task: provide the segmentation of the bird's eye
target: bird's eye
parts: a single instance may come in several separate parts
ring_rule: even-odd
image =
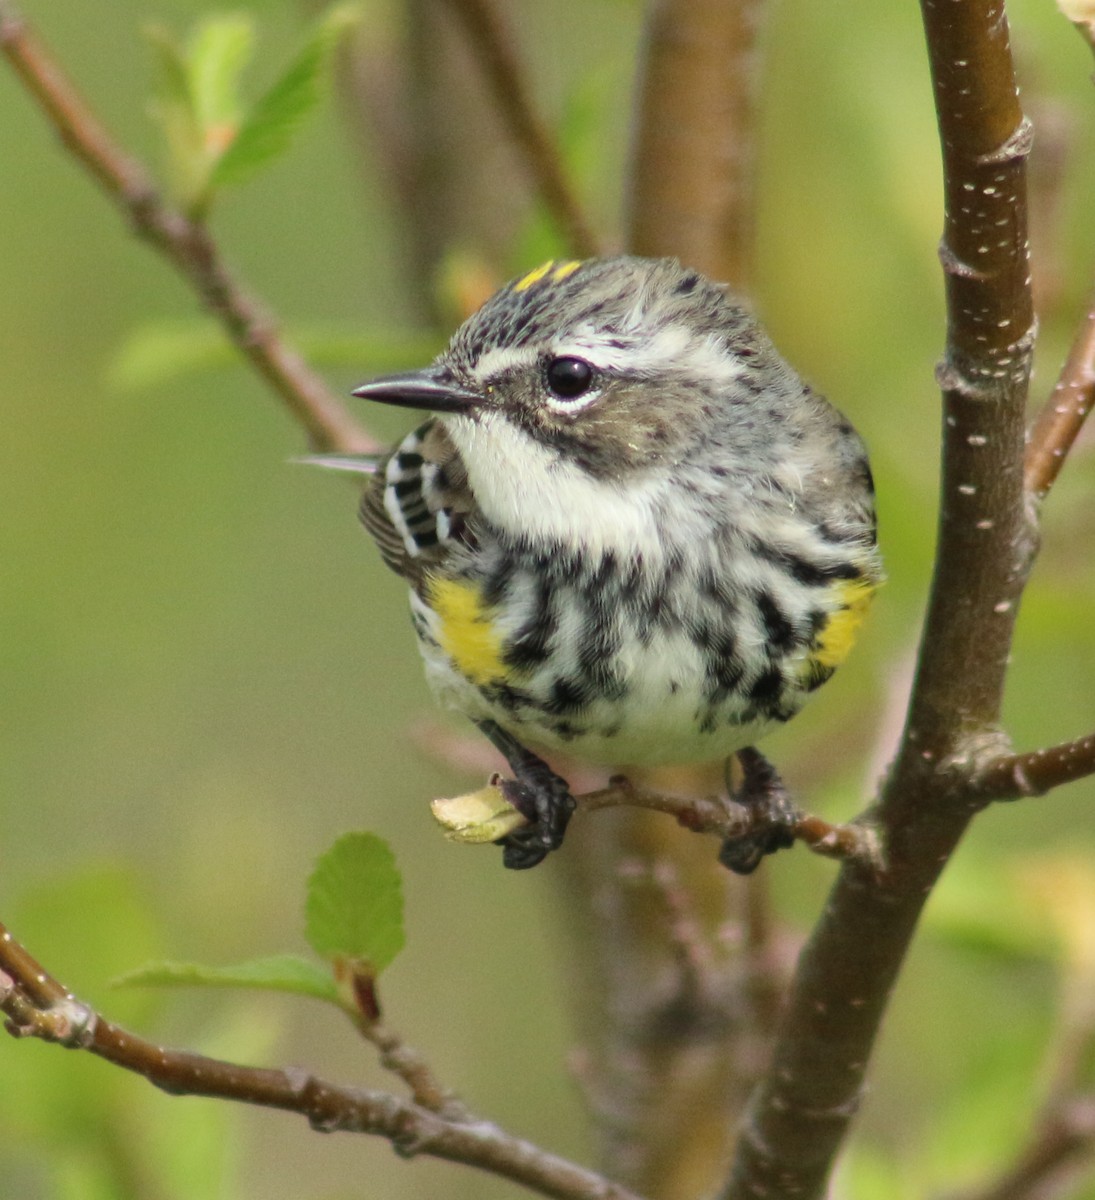
[[[577,357],[563,356],[554,358],[547,364],[545,375],[547,387],[557,397],[564,400],[573,400],[585,394],[590,388],[594,379],[594,369],[586,360]]]

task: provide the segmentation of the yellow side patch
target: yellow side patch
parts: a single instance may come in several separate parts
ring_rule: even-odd
[[[872,582],[861,579],[844,581],[837,587],[841,605],[829,618],[817,638],[816,647],[810,657],[810,664],[833,670],[844,661],[851,649],[877,586]]]
[[[554,260],[549,260],[537,268],[531,271],[514,284],[513,289],[516,292],[521,292],[528,289],[545,277],[554,265]]]
[[[576,271],[581,265],[581,260],[570,260],[559,265],[552,273],[552,280],[557,283],[560,282]]]
[[[439,619],[439,642],[459,672],[473,683],[481,686],[503,678],[506,673],[502,657],[502,641],[492,622],[493,610],[483,603],[481,593],[475,585],[460,581],[435,578],[428,585],[427,602]]]

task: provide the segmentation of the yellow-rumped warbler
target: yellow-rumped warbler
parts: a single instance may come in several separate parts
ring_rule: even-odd
[[[719,287],[671,259],[618,258],[547,263],[501,289],[457,331],[448,347],[429,368],[365,384],[354,395],[436,413],[376,463],[332,459],[331,465],[375,470],[360,511],[387,564],[410,583],[413,620],[430,685],[443,703],[469,716],[504,755],[517,778],[506,793],[531,823],[502,841],[506,866],[532,867],[560,843],[574,804],[567,785],[530,748],[615,765],[698,762],[727,757],[794,715],[843,660],[881,575],[870,472],[863,445],[849,422],[797,377],[749,315]]]

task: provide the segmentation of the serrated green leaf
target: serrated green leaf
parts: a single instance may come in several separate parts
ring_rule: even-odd
[[[334,1003],[340,1002],[330,970],[295,955],[276,955],[223,967],[165,961],[151,963],[121,975],[114,980],[114,986],[190,986],[247,988],[298,994]]]
[[[358,17],[352,6],[338,5],[326,14],[289,68],[243,119],[234,139],[221,156],[213,170],[210,181],[211,189],[240,183],[283,152],[302,121],[321,96],[324,72],[332,51],[341,35]]]
[[[188,42],[187,64],[190,89],[197,117],[207,139],[215,138],[218,131],[234,133],[241,111],[239,80],[252,55],[255,39],[254,22],[248,14],[237,13],[207,17],[198,24]]]
[[[369,833],[352,833],[343,836],[318,861],[309,882],[306,905],[306,936],[313,949],[323,957],[350,959],[368,964],[376,974],[382,971],[397,955],[404,943],[401,879],[391,850],[383,840]]]

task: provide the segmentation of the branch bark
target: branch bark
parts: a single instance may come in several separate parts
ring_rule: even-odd
[[[276,393],[305,432],[312,448],[367,454],[380,448],[278,332],[276,325],[227,268],[207,228],[165,205],[147,171],[119,148],[55,60],[8,0],[0,0],[0,49],[67,148],[96,181],[138,234],[168,259],[198,295],[203,305],[219,320],[234,345]]]
[[[31,1036],[90,1052],[126,1070],[143,1076],[156,1086],[174,1095],[201,1095],[301,1114],[319,1132],[355,1132],[385,1137],[402,1157],[422,1154],[478,1168],[557,1200],[642,1200],[637,1194],[466,1112],[441,1091],[435,1109],[382,1092],[334,1084],[303,1071],[249,1067],[159,1046],[115,1025],[72,996],[0,924],[0,1010],[6,1014],[8,1031],[16,1036]]]
[[[986,799],[1009,800],[1042,795],[1057,787],[1095,774],[1095,732],[1077,739],[1054,746],[1020,754],[1004,755],[988,763],[976,780],[976,788]]]
[[[999,753],[998,719],[1016,607],[1032,559],[1032,541],[1022,485],[1023,415],[1033,336],[1026,235],[1025,164],[1030,130],[1018,105],[1003,0],[921,0],[944,158],[945,220],[941,252],[947,295],[947,349],[938,376],[943,393],[944,432],[942,506],[932,589],[904,738],[877,811],[887,861],[884,871],[873,876],[854,861],[845,864],[797,967],[771,1068],[752,1099],[724,1200],[821,1197],[836,1153],[860,1102],[866,1067],[888,1000],[926,899],[974,813],[983,805],[969,784],[976,766]]]

